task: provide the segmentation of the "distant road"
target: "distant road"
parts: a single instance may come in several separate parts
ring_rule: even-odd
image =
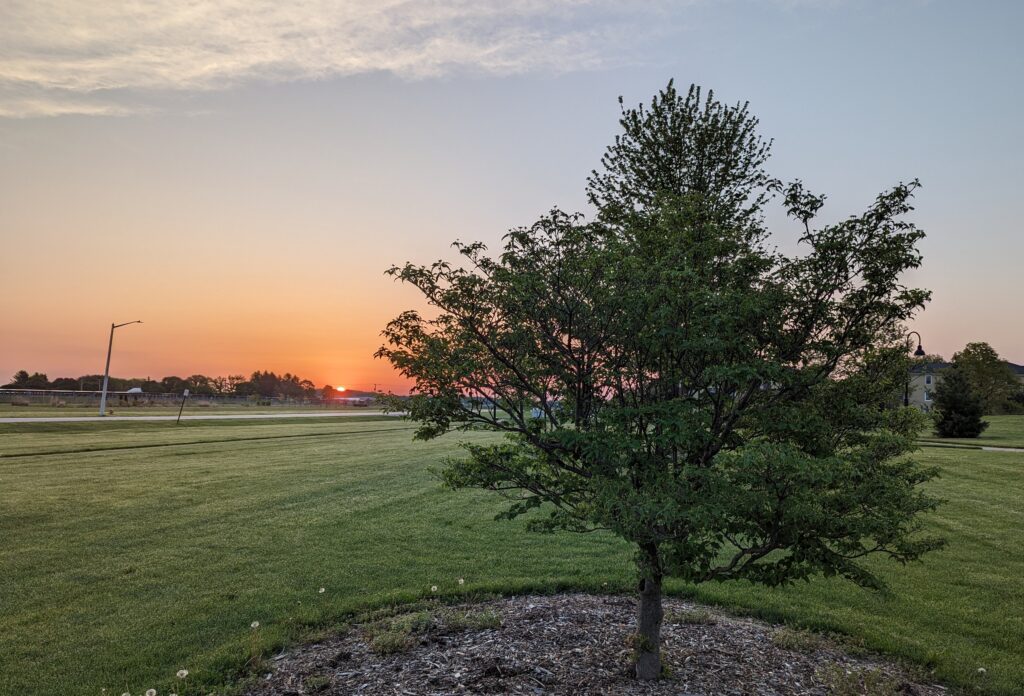
[[[296,418],[309,418],[375,416],[388,416],[392,417],[405,415],[401,413],[394,413],[386,414],[380,411],[328,411],[324,412],[288,412],[268,414],[215,414],[185,415],[181,416],[181,420],[234,420]],[[0,418],[0,423],[37,423],[82,422],[139,421],[173,421],[177,419],[177,415],[141,415],[137,416],[82,416],[52,417],[6,417]]]

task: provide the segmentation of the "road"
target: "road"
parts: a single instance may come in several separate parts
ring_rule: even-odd
[[[389,416],[394,417],[404,415],[403,413],[394,413],[386,414],[380,411],[326,411],[324,412],[290,412],[267,414],[216,414],[182,415],[180,420],[244,420],[291,418],[353,417],[360,416]],[[138,416],[79,416],[57,417],[6,417],[0,418],[0,423],[11,424],[26,423],[93,422],[128,421],[173,421],[177,419],[177,415],[140,415]]]

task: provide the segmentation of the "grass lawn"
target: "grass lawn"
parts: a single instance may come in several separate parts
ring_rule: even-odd
[[[328,407],[308,405],[281,405],[271,406],[221,405],[199,406],[194,402],[187,402],[184,409],[184,415],[227,414],[277,414],[293,412],[342,411],[367,411],[371,409],[344,405],[332,405]],[[98,416],[98,406],[70,405],[61,407],[44,404],[37,404],[24,406],[1,403],[0,408],[0,417],[6,418],[21,417],[61,417]],[[178,405],[142,406],[119,406],[115,400],[108,404],[108,408],[113,410],[115,416],[134,416],[177,415],[179,410]]]
[[[455,439],[413,444],[406,422],[341,418],[309,421],[138,422],[0,425],[0,694],[91,694],[171,690],[175,670],[190,669],[188,694],[206,693],[238,675],[256,639],[264,651],[342,622],[354,611],[430,596],[432,584],[443,594],[577,588],[630,592],[633,585],[628,548],[605,535],[529,535],[521,522],[493,522],[499,504],[488,494],[444,491],[426,469],[456,451]],[[920,458],[943,468],[933,490],[950,501],[929,523],[949,538],[950,547],[907,569],[878,560],[874,563],[893,584],[892,595],[870,594],[842,582],[822,580],[774,591],[738,584],[703,587],[696,596],[773,619],[850,634],[864,644],[933,666],[939,678],[994,694],[1024,694],[1024,493],[1024,454],[928,448]],[[673,592],[693,594],[692,588],[672,583]]]
[[[932,432],[926,432],[920,441],[941,444],[958,444],[976,446],[983,446],[1024,448],[1024,415],[992,415],[983,417],[989,424],[988,428],[977,438],[956,439],[952,438],[940,438]]]

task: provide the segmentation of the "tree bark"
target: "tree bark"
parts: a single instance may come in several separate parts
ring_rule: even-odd
[[[635,644],[637,680],[650,681],[658,679],[661,673],[660,644],[660,632],[663,618],[662,597],[662,579],[660,574],[652,574],[640,581],[637,631]]]

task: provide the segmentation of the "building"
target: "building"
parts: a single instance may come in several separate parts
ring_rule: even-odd
[[[931,410],[934,390],[943,370],[951,367],[953,363],[936,361],[916,364],[911,368],[908,383],[908,398],[909,404],[927,412]],[[1007,366],[1013,371],[1020,383],[1024,386],[1024,365],[1006,362]]]
[[[946,362],[925,362],[916,364],[911,368],[908,383],[908,398],[909,404],[923,411],[930,411],[932,407],[932,398],[939,374],[953,364]]]

